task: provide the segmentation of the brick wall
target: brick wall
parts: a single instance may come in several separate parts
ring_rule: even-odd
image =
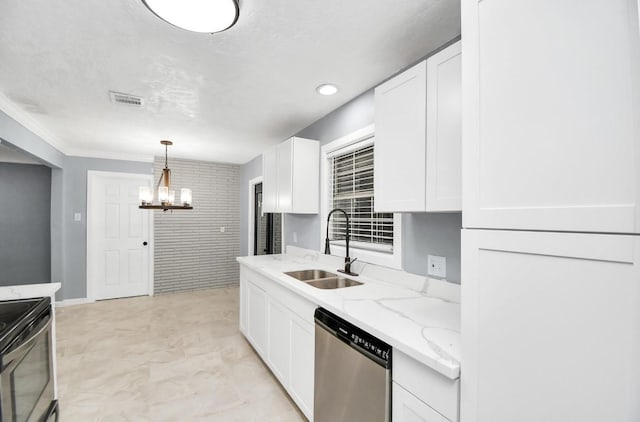
[[[191,188],[193,193],[193,210],[154,211],[155,248],[154,267],[154,290],[156,294],[186,290],[225,286],[239,283],[239,267],[234,258],[240,254],[240,169],[238,165],[175,159],[169,159],[169,166],[172,171],[171,188],[176,191],[176,203],[180,198],[180,187]],[[164,165],[164,158],[157,157],[154,164],[156,182]],[[226,232],[220,231],[223,226]]]

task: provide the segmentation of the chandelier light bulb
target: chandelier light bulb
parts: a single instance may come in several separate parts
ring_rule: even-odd
[[[182,188],[181,191],[181,201],[182,205],[187,206],[191,205],[192,201],[192,193],[191,189],[186,188]]]

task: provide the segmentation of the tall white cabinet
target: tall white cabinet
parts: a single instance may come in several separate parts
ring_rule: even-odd
[[[637,2],[626,0],[598,2],[540,0],[533,2],[502,0],[462,0],[463,73],[463,193],[462,278],[462,333],[461,422],[530,422],[599,421],[636,422],[640,420],[640,196],[640,43]]]
[[[640,52],[638,29],[636,2],[625,0],[598,2],[541,0],[528,2],[505,0],[464,0],[463,5],[463,90],[465,98],[463,111],[464,227],[628,233],[640,233],[640,79]]]
[[[640,418],[640,236],[572,233],[464,229],[462,239],[462,325],[461,422],[564,422],[568,421],[595,422],[607,421],[638,422]]]
[[[461,45],[457,42],[375,88],[375,116],[376,134],[374,154],[374,186],[376,198],[375,207],[377,212],[461,211]]]

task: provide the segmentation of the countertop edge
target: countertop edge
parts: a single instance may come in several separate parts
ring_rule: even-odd
[[[61,283],[58,282],[54,283],[45,283],[21,285],[5,286],[0,287],[0,300],[6,300],[25,299],[37,297],[52,296],[61,288]]]

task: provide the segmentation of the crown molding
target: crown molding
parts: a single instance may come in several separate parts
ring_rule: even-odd
[[[39,137],[44,141],[64,154],[66,154],[67,149],[65,144],[51,132],[40,125],[41,124],[28,113],[22,109],[6,96],[4,93],[0,92],[0,110],[19,123],[24,127]]]
[[[130,161],[149,163],[154,163],[154,155],[123,153],[92,150],[78,149],[68,149],[66,155],[71,157],[86,158],[106,159]]]

